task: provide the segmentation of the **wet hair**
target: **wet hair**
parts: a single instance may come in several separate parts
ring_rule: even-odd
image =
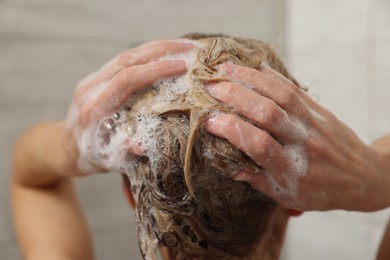
[[[195,62],[186,74],[188,91],[177,94],[169,104],[154,110],[153,115],[159,119],[159,124],[149,136],[154,139],[154,146],[141,158],[136,162],[129,174],[132,192],[136,201],[136,215],[141,253],[145,259],[154,259],[154,250],[159,244],[167,247],[171,259],[232,259],[246,256],[252,252],[255,245],[262,240],[267,231],[270,217],[277,207],[273,200],[255,190],[246,183],[234,181],[232,175],[242,169],[259,174],[264,170],[244,153],[225,140],[209,133],[203,127],[204,120],[213,113],[232,113],[240,117],[235,111],[211,97],[204,89],[204,83],[211,81],[231,81],[227,77],[218,73],[214,66],[228,62],[257,69],[263,61],[292,81],[295,82],[268,44],[256,40],[217,35],[190,34],[183,37],[201,42]],[[136,124],[137,114],[145,104],[149,104],[162,95],[162,87],[155,86],[136,97],[140,100],[144,99],[144,105],[140,102],[128,112],[129,124]],[[173,79],[173,84],[183,84],[183,81]]]

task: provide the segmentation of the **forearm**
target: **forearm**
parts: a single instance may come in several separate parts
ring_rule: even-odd
[[[70,179],[45,188],[35,188],[23,186],[14,183],[12,186],[12,198],[14,221],[19,244],[24,258],[30,260],[51,260],[49,259],[84,260],[93,259],[93,251],[88,229],[74,193]]]
[[[386,135],[377,139],[373,142],[371,146],[375,149],[382,153],[384,158],[386,159],[389,164],[387,169],[390,170],[390,166],[389,168],[390,162],[390,135]]]
[[[375,140],[371,146],[381,154],[383,159],[382,160],[384,165],[383,170],[384,174],[390,175],[390,135],[388,135]],[[377,255],[377,260],[382,260],[389,259],[390,255],[390,224],[388,224],[383,236]]]
[[[390,135],[387,135],[380,138],[379,138],[372,143],[371,147],[376,150],[381,158],[381,169],[383,173],[384,179],[390,179]],[[390,186],[388,189],[390,190]]]
[[[63,168],[64,154],[62,143],[64,139],[64,125],[61,121],[36,125],[20,136],[15,145],[13,159],[12,196],[12,202],[16,232],[21,247],[22,253],[26,259],[92,259],[92,248],[87,227],[84,220],[70,181],[65,172],[67,168]]]
[[[106,158],[99,153],[99,149],[79,149],[78,144],[82,142],[83,146],[89,148],[102,140],[90,138],[84,144],[85,130],[89,131],[87,136],[100,136],[100,127],[104,119],[119,109],[135,93],[152,85],[155,81],[168,77],[172,77],[185,72],[187,64],[182,60],[165,60],[159,61],[160,57],[171,54],[187,52],[194,48],[193,44],[174,40],[152,42],[130,50],[125,50],[104,67],[87,80],[82,80],[76,89],[72,101],[67,122],[69,129],[65,128],[65,122],[54,122],[37,125],[24,133],[15,144],[13,159],[13,172],[12,183],[14,216],[17,233],[23,251],[26,258],[33,256],[37,259],[45,259],[41,257],[48,253],[46,259],[60,259],[64,258],[83,259],[88,259],[92,257],[90,242],[87,229],[72,189],[69,178],[73,176],[102,172],[108,170],[98,167],[105,167],[100,160]],[[130,148],[125,145],[128,140],[124,138],[124,144],[122,148],[124,152],[132,153]]]
[[[382,198],[378,197],[377,200],[378,201],[382,200],[384,203],[382,208],[390,207],[390,134],[385,136],[381,137],[376,140],[371,144],[371,148],[376,152],[378,160],[377,161],[377,169],[378,173],[377,176],[379,176],[377,183],[379,191],[380,187],[383,191],[381,196]]]
[[[61,167],[63,159],[63,152],[60,150],[63,148],[64,126],[64,122],[57,122],[41,123],[29,129],[21,135],[15,143],[13,157],[13,182],[27,186],[47,186],[58,182],[64,179],[65,174],[62,172]]]

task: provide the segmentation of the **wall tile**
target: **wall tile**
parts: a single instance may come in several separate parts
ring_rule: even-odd
[[[102,1],[73,1],[69,3],[57,0],[50,3],[46,1],[2,1],[0,12],[0,32],[7,33],[10,37],[49,36],[48,39],[63,37],[70,40],[84,39],[107,40],[111,42],[126,39],[130,41],[150,39],[158,37],[177,37],[185,33],[194,31],[199,32],[220,32],[266,39],[276,41],[280,40],[284,31],[279,23],[282,19],[284,9],[274,6],[285,2],[281,0],[274,1],[268,0],[247,0],[244,5],[237,5],[236,1],[219,0],[210,2],[205,0],[199,1],[179,1],[171,0],[162,2],[158,1],[129,1],[117,0],[108,2]]]
[[[349,50],[351,51],[329,52],[301,55],[290,55],[289,60],[289,67],[291,72],[301,84],[309,88],[309,95],[318,102],[333,113],[350,127],[364,140],[368,140],[368,129],[367,125],[368,115],[367,85],[368,86],[367,65],[365,62],[367,54],[365,50]]]
[[[45,120],[51,120],[63,118],[66,114],[75,85],[79,79],[102,64],[104,60],[113,55],[113,48],[63,46],[59,47],[51,44],[39,44],[18,42],[13,44],[0,41],[0,55],[3,66],[0,67],[0,165],[2,174],[0,176],[0,211],[2,216],[0,223],[0,240],[13,237],[10,209],[9,194],[9,188],[11,169],[11,153],[13,142],[19,134],[34,123]]]
[[[94,241],[94,245],[96,260],[104,260],[108,259],[123,260],[143,260],[139,251],[136,232],[134,223],[130,223],[123,225],[116,225],[115,227],[111,227],[110,229],[103,233],[93,232]]]
[[[128,204],[122,192],[122,180],[120,175],[116,173],[112,173],[108,174],[99,174],[90,178],[85,178],[77,179],[76,183],[76,187],[81,204],[85,212],[88,222],[92,228],[96,227],[112,225],[116,223],[123,223],[134,222],[134,213]]]
[[[287,29],[289,47],[289,51],[293,53],[321,52],[332,50],[347,50],[353,48],[360,48],[365,45],[368,29],[368,16],[370,0],[359,0],[355,1],[347,0],[333,0],[329,1],[313,0],[295,0],[287,2],[288,6],[288,31]]]
[[[385,44],[388,46],[389,43],[390,45],[390,29],[389,31],[390,25],[390,2],[386,0],[375,0],[375,18],[374,16],[376,38],[378,43],[378,45]]]
[[[318,102],[326,107],[355,131],[364,141],[368,143],[378,136],[389,133],[389,102],[390,94],[388,85],[390,81],[387,71],[390,66],[389,61],[389,29],[388,23],[390,15],[389,2],[385,0],[369,1],[336,1],[316,1],[296,0],[289,3],[288,37],[289,63],[292,72],[297,78],[311,89],[311,94]],[[344,212],[316,213],[291,221],[285,249],[286,259],[374,259],[387,221],[390,215],[390,210],[386,209],[375,213],[360,213]]]
[[[9,247],[7,248],[3,248],[5,249],[0,248],[0,259],[9,260],[22,260],[22,258],[17,247]]]
[[[251,0],[242,5],[234,1],[182,1],[170,0],[162,2],[154,0],[138,1],[117,0],[113,1],[2,0],[0,4],[0,170],[0,182],[0,259],[20,259],[11,224],[8,186],[12,143],[16,136],[27,127],[38,121],[64,118],[74,87],[81,78],[98,68],[122,49],[135,45],[150,39],[165,37],[175,37],[192,31],[203,32],[219,32],[265,39],[275,43],[284,41],[285,11],[284,0]],[[134,231],[135,226],[132,212],[125,201],[120,190],[121,181],[119,176],[103,175],[90,178],[76,180],[76,187],[87,219],[92,230],[96,251],[97,259],[140,259]]]

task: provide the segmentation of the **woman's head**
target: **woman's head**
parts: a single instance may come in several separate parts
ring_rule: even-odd
[[[257,68],[264,62],[288,78],[293,80],[269,46],[262,42],[250,39],[236,38],[220,35],[209,36],[194,34],[184,37],[197,41],[198,48],[191,54],[186,54],[189,68],[187,74],[176,78],[161,81],[148,90],[139,94],[125,109],[128,125],[128,133],[132,138],[141,142],[146,155],[138,160],[127,172],[136,204],[136,217],[138,224],[140,247],[144,257],[153,259],[154,250],[158,243],[167,247],[171,258],[178,259],[232,259],[259,253],[260,248],[270,250],[269,254],[276,254],[283,237],[286,220],[286,214],[269,198],[253,189],[248,184],[232,180],[232,175],[240,170],[247,170],[262,175],[262,167],[258,165],[242,152],[223,139],[216,137],[204,130],[202,124],[208,116],[218,113],[237,113],[214,99],[204,90],[204,83],[212,81],[231,80],[215,68],[222,63],[230,62],[248,67]]]

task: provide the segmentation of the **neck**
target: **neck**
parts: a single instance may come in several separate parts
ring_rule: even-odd
[[[289,216],[284,209],[277,208],[272,214],[269,219],[268,225],[268,229],[261,239],[257,244],[253,246],[253,251],[250,255],[243,257],[237,257],[225,258],[231,260],[256,260],[260,259],[265,260],[275,260],[279,259],[280,254],[285,235],[285,233]],[[169,249],[165,247],[161,247],[160,250],[163,260],[172,260],[169,255]]]
[[[275,260],[279,259],[285,235],[285,233],[289,217],[288,213],[284,209],[278,208],[270,217],[268,224],[267,224],[269,228],[263,236],[259,243],[255,245],[254,249],[252,254],[246,258],[241,258],[239,259],[252,260],[260,259],[265,260]]]

